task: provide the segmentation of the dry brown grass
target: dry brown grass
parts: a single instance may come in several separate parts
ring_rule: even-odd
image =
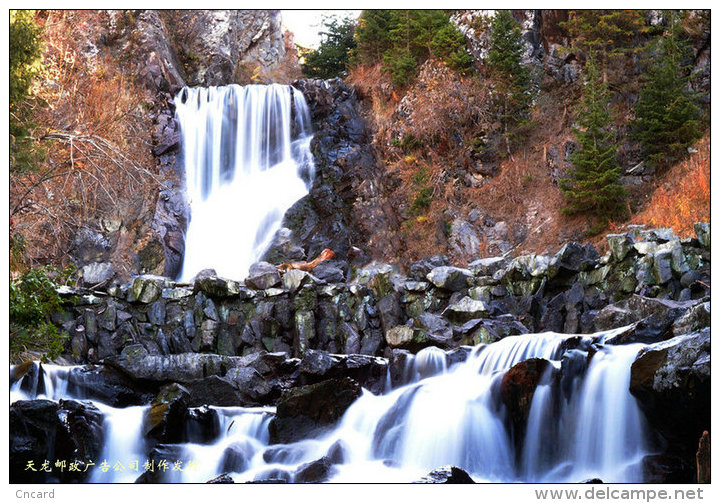
[[[153,160],[150,150],[150,132],[152,127],[142,92],[120,70],[113,61],[103,59],[100,54],[87,49],[92,35],[86,27],[102,25],[94,17],[104,15],[96,11],[45,11],[39,19],[44,25],[43,75],[34,85],[34,100],[31,121],[39,125],[33,134],[38,144],[47,150],[45,161],[38,171],[10,174],[11,234],[24,244],[24,265],[68,264],[71,240],[80,227],[100,228],[109,221],[119,222],[123,231],[136,233],[152,213],[156,189]]]
[[[670,227],[679,237],[689,237],[695,235],[693,224],[697,222],[709,222],[711,197],[710,186],[710,138],[707,134],[695,147],[698,151],[670,169],[659,178],[656,189],[651,195],[646,206],[629,221],[633,224],[643,224],[653,227]]]

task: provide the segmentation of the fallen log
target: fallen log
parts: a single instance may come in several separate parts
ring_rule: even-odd
[[[324,249],[315,259],[309,262],[302,262],[282,263],[276,266],[278,270],[284,273],[292,269],[296,269],[309,272],[322,262],[333,258],[335,254],[331,249]]]

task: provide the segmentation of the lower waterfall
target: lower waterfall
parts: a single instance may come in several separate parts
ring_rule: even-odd
[[[642,458],[653,451],[644,417],[629,389],[630,366],[643,344],[616,345],[602,344],[604,334],[576,335],[545,333],[507,337],[493,344],[473,347],[466,361],[450,365],[443,350],[428,347],[407,361],[404,375],[407,382],[376,396],[365,389],[332,430],[323,435],[289,444],[269,445],[268,426],[275,412],[273,407],[213,407],[220,418],[216,436],[210,442],[173,444],[172,456],[195,468],[182,471],[169,470],[162,477],[164,482],[205,482],[221,473],[229,473],[236,482],[275,479],[292,482],[299,467],[341,449],[341,461],[332,467],[330,482],[410,482],[445,464],[457,465],[467,471],[476,481],[505,482],[576,482],[595,477],[607,482],[642,482]],[[142,436],[143,418],[150,406],[115,408],[95,402],[105,417],[105,449],[95,465],[138,462],[141,468],[148,457],[148,444]],[[514,440],[507,411],[498,391],[504,375],[512,366],[530,358],[544,358],[551,362],[533,394],[525,436]],[[40,398],[84,400],[67,385],[68,375],[81,368],[45,365],[42,372],[30,372],[11,387],[11,400]],[[129,482],[144,472],[120,472],[95,470],[91,482]],[[592,355],[584,370],[556,375],[573,358],[584,362]]]

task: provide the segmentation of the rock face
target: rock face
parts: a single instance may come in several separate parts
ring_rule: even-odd
[[[354,90],[339,79],[326,80],[298,80],[291,85],[302,92],[308,104],[315,133],[311,144],[316,172],[309,194],[297,202],[285,215],[283,226],[289,233],[279,233],[263,258],[276,263],[306,258],[297,256],[303,249],[308,258],[315,257],[325,248],[330,248],[340,257],[346,257],[352,244],[361,244],[367,241],[367,237],[387,227],[393,216],[384,208],[380,196],[384,171],[377,160],[372,142],[372,135]],[[344,274],[348,267],[348,262],[339,262],[334,265]]]
[[[690,466],[694,465],[698,443],[704,431],[710,429],[710,328],[695,333],[676,337],[667,341],[650,345],[641,351],[632,366],[630,390],[637,398],[650,423],[665,439],[669,444],[669,452],[686,459]]]
[[[167,26],[173,26],[174,40],[178,41],[175,49],[181,63],[186,83],[192,86],[218,86],[240,81],[243,77],[249,80],[253,70],[258,67],[268,71],[276,68],[285,58],[286,49],[282,31],[280,12],[275,10],[186,10],[178,13],[160,12]],[[245,76],[244,65],[251,65],[250,74]]]

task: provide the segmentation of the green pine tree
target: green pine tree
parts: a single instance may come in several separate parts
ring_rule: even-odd
[[[10,140],[10,170],[18,172],[36,169],[44,157],[44,152],[31,137],[30,131],[35,126],[28,118],[30,114],[28,103],[32,82],[40,74],[42,49],[41,39],[42,29],[34,23],[34,11],[10,11],[9,46],[10,51],[9,72],[9,94],[10,116],[9,124]]]
[[[635,119],[632,124],[634,138],[642,144],[648,160],[661,166],[665,166],[682,157],[688,146],[701,137],[700,110],[695,100],[696,96],[689,88],[690,71],[689,64],[692,59],[692,49],[682,37],[682,30],[678,14],[671,13],[669,30],[652,48],[656,56],[650,60],[644,86],[641,90],[638,102],[635,107]]]
[[[318,49],[310,51],[304,55],[304,61],[301,66],[304,75],[313,78],[320,78],[324,79],[345,76],[351,53],[357,46],[353,35],[355,26],[353,20],[349,18],[339,19],[335,17],[325,17],[323,21],[324,31],[320,32],[322,39]]]
[[[401,87],[407,85],[419,66],[429,58],[438,58],[454,69],[464,73],[471,69],[472,58],[466,49],[465,37],[450,21],[448,13],[442,10],[373,10],[363,12],[359,18],[356,32],[357,48],[357,64],[382,62],[386,71],[392,75],[394,84]]]
[[[522,62],[525,48],[519,23],[513,17],[510,10],[498,10],[492,20],[490,30],[490,38],[487,59],[487,67],[496,84],[499,112],[504,134],[506,138],[508,155],[510,151],[510,138],[513,134],[516,127],[525,124],[532,101],[531,86],[532,82],[529,70]]]
[[[598,67],[595,55],[592,52],[586,66],[587,78],[577,120],[580,127],[574,130],[580,147],[572,154],[570,159],[573,165],[566,178],[560,180],[560,188],[567,198],[568,205],[563,211],[571,214],[581,212],[594,212],[600,225],[604,227],[608,220],[622,215],[625,190],[619,182],[621,169],[617,161],[617,135],[611,126],[613,120],[607,86]]]
[[[382,61],[384,53],[391,48],[392,44],[390,37],[390,31],[393,21],[393,11],[376,9],[378,10],[363,10],[358,19],[358,24],[355,33],[355,37],[357,44],[357,55],[359,62],[368,63],[376,63]]]

